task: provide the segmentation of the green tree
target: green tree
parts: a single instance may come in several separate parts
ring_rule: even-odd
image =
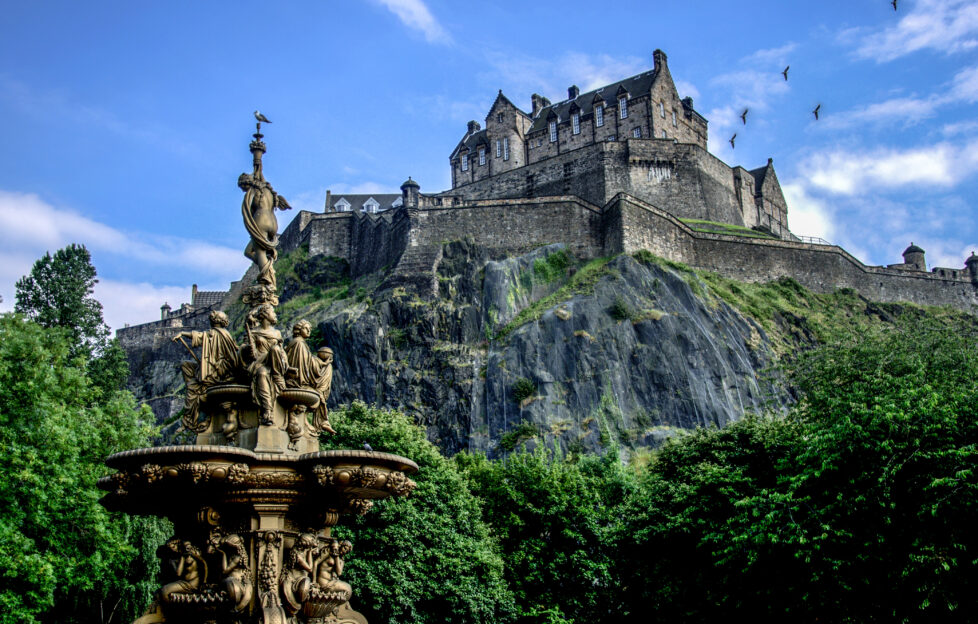
[[[978,519],[978,426],[973,412],[978,393],[978,332],[973,319],[940,326],[918,317],[831,342],[801,356],[788,372],[801,397],[788,418],[750,418],[720,430],[701,430],[667,444],[650,462],[620,541],[619,562],[630,573],[623,584],[633,618],[652,612],[664,621],[711,621],[739,613],[752,619],[849,622],[968,622],[978,608],[978,598],[971,589],[978,578],[978,542],[973,527]]]
[[[475,454],[459,454],[455,459],[468,478],[472,491],[482,502],[485,519],[502,546],[506,577],[514,590],[520,622],[605,622],[619,619],[620,604],[613,545],[621,519],[622,505],[634,489],[634,478],[622,467],[615,449],[604,456],[566,457],[556,451],[539,446],[532,452],[523,450],[496,462]]]
[[[147,444],[153,434],[152,415],[147,408],[137,408],[131,395],[121,391],[105,396],[93,386],[80,359],[71,357],[71,344],[64,331],[45,329],[14,314],[0,315],[0,452],[0,581],[0,623],[59,622],[63,623],[122,622],[149,601],[157,566],[153,552],[166,535],[163,521],[108,514],[97,502],[101,492],[96,488],[96,480],[107,472],[103,459],[113,452]]]
[[[114,391],[122,389],[128,377],[129,370],[125,352],[114,338],[109,340],[109,329],[104,322],[101,303],[93,297],[94,286],[97,282],[95,268],[92,264],[90,254],[83,245],[72,244],[56,252],[53,256],[49,253],[36,261],[30,273],[16,282],[16,296],[15,311],[45,328],[66,331],[69,338],[71,356],[84,357],[87,362],[90,381],[100,391],[99,398],[108,400]]]
[[[344,570],[344,578],[354,587],[354,602],[373,624],[408,622],[419,624],[505,623],[512,619],[513,599],[505,581],[498,548],[482,520],[478,501],[472,496],[453,462],[445,457],[425,438],[425,431],[400,412],[374,408],[357,401],[345,409],[331,412],[331,420],[338,433],[324,438],[323,448],[360,448],[366,441],[377,451],[393,452],[414,460],[421,469],[413,478],[417,483],[416,491],[407,499],[389,499],[377,503],[374,509],[364,516],[347,520],[333,531],[335,535],[349,538],[355,546]]]
[[[36,261],[30,273],[17,281],[15,311],[45,328],[61,327],[69,332],[73,355],[89,355],[102,348],[108,336],[108,329],[103,321],[102,306],[93,296],[96,274],[89,251],[82,245],[72,244],[55,252],[53,256],[49,253]]]

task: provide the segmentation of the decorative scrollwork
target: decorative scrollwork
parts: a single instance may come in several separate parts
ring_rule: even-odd
[[[398,496],[408,496],[416,488],[416,483],[405,475],[404,472],[396,471],[388,474],[385,485],[385,489]]]
[[[357,515],[365,515],[373,506],[373,502],[369,500],[360,498],[352,498],[348,500],[347,505],[351,512]]]
[[[351,476],[351,482],[356,485],[359,485],[360,487],[369,488],[376,484],[381,474],[376,469],[361,466],[354,470]]]
[[[320,486],[328,486],[334,484],[335,472],[331,466],[317,465],[312,470]]]
[[[152,484],[157,482],[163,477],[163,470],[161,466],[157,464],[144,464],[140,470],[142,478],[147,484]]]
[[[246,464],[242,463],[237,463],[230,466],[227,471],[227,481],[231,483],[238,484],[244,483],[250,471],[250,467]]]

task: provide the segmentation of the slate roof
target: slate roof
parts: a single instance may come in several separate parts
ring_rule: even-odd
[[[470,152],[475,153],[479,145],[484,145],[488,148],[489,143],[487,137],[487,131],[483,129],[474,133],[466,135],[459,143],[453,151],[451,155],[451,159],[455,157],[463,147],[468,148]]]
[[[658,72],[654,69],[628,78],[624,79],[585,93],[579,94],[577,98],[556,103],[542,109],[527,133],[530,134],[548,129],[548,117],[551,111],[555,113],[561,122],[570,118],[570,112],[572,105],[576,103],[582,112],[582,116],[592,114],[595,101],[600,96],[608,104],[617,105],[617,93],[622,88],[632,95],[647,94],[650,90]]]
[[[220,304],[227,292],[223,291],[202,291],[198,290],[193,296],[193,300],[190,304],[196,309],[198,309]]]
[[[378,211],[388,210],[393,207],[393,203],[398,199],[402,198],[401,193],[361,194],[342,194],[336,193],[330,195],[329,204],[326,208],[326,212],[332,212],[335,208],[336,203],[345,198],[350,204],[350,211],[363,211],[363,204],[371,198],[375,199],[380,205]]]

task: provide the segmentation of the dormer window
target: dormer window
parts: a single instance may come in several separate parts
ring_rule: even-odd
[[[461,167],[462,171],[468,171],[469,165],[468,158],[468,154],[462,154],[461,159]]]
[[[572,123],[572,131],[574,135],[580,134],[580,112],[574,112],[571,117]]]
[[[504,138],[503,140],[504,160],[508,161],[510,156],[509,147],[509,143],[508,138]]]
[[[596,127],[602,127],[604,124],[604,120],[603,105],[598,104],[594,109],[595,113],[595,123]]]
[[[479,166],[484,166],[486,163],[486,151],[484,147],[480,147],[478,151],[479,161]]]
[[[342,197],[334,203],[334,210],[338,212],[345,212],[350,211],[351,203]]]
[[[369,213],[374,214],[380,211],[379,210],[380,204],[374,198],[370,197],[363,205],[363,211]]]
[[[549,123],[549,141],[553,143],[557,141],[557,121],[552,119]]]

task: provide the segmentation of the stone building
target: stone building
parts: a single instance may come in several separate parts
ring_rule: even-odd
[[[600,206],[622,191],[684,219],[705,220],[751,228],[788,240],[795,239],[788,229],[787,207],[770,158],[766,165],[751,170],[726,165],[707,151],[708,121],[695,111],[691,97],[681,99],[670,73],[665,53],[656,49],[651,70],[584,93],[575,86],[569,87],[567,99],[555,104],[536,94],[531,95],[531,113],[523,112],[500,91],[485,119],[485,129],[477,121],[469,121],[466,132],[449,157],[452,174],[452,195],[468,199],[526,198],[572,194]]]

